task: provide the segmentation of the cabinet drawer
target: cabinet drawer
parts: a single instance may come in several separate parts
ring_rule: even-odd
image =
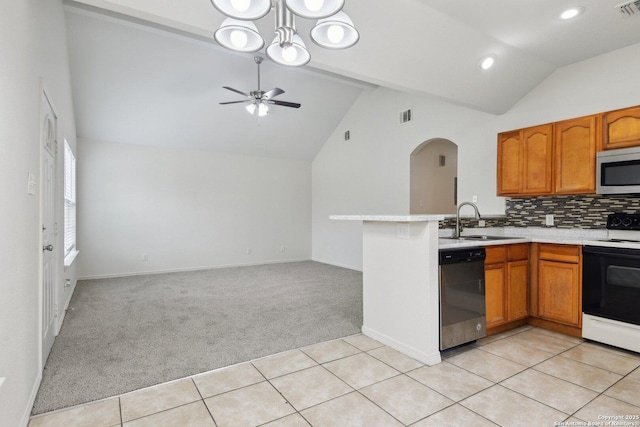
[[[508,261],[528,260],[529,252],[529,246],[528,242],[523,244],[513,244],[507,246],[508,252]]]
[[[581,246],[573,245],[547,244],[539,244],[539,259],[542,259],[570,263],[579,263],[581,254]]]
[[[489,246],[485,248],[486,252],[485,265],[497,263],[504,263],[507,259],[507,250],[505,246],[502,245],[498,246]]]

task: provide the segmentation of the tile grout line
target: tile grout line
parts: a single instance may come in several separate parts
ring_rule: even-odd
[[[190,377],[190,378],[200,397],[202,402],[214,423],[214,427],[218,425],[216,421],[215,422],[215,418],[211,412],[211,411],[206,403],[204,398],[195,381],[193,377]]]

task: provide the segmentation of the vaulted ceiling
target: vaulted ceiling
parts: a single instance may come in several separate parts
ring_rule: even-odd
[[[306,67],[292,69],[264,61],[262,71],[262,89],[278,86],[286,91],[279,99],[302,103],[300,110],[274,107],[266,118],[250,117],[241,105],[219,106],[218,102],[239,99],[221,86],[230,86],[247,92],[257,88],[254,54],[234,54],[216,45],[211,36],[224,18],[207,0],[67,0],[68,36],[75,108],[79,136],[103,140],[168,146],[173,145],[278,157],[312,159],[363,89],[376,85],[439,98],[485,112],[500,114],[507,111],[557,68],[640,42],[640,13],[630,17],[613,8],[622,0],[393,0],[346,0],[345,9],[362,35],[356,47],[342,51],[323,50],[309,41],[308,33],[314,22],[298,19],[298,29],[313,57]],[[268,43],[273,35],[273,12],[256,23]],[[571,21],[560,20],[559,13],[572,6],[582,6],[585,12]],[[497,55],[496,65],[486,72],[477,67],[481,57],[490,53]]]

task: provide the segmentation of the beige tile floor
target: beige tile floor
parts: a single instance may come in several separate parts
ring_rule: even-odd
[[[264,426],[277,427],[312,426],[528,426],[589,425],[606,425],[606,416],[627,416],[627,426],[640,426],[640,354],[629,352],[536,328],[526,326],[443,353],[443,363],[429,367],[363,335],[356,335],[311,346],[125,394],[105,400],[34,417],[30,421],[29,427],[55,426],[126,427],[155,426]]]

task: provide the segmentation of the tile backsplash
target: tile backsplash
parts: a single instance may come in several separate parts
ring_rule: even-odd
[[[506,215],[502,217],[492,217],[484,218],[487,227],[503,227],[507,226],[524,227],[539,227],[545,225],[545,215],[554,214],[554,227],[561,228],[601,229],[606,227],[607,215],[614,212],[635,213],[640,213],[640,195],[568,195],[566,196],[556,196],[513,198],[506,198]],[[479,221],[466,217],[462,221],[464,227],[477,227]],[[449,218],[441,222],[441,228],[448,228],[455,227],[455,218]]]

